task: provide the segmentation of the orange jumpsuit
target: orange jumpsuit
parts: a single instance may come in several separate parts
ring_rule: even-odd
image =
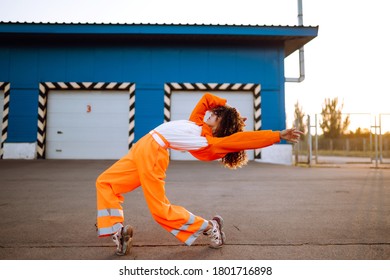
[[[181,147],[180,143],[169,142],[159,131],[160,127],[164,128],[163,124],[143,137],[130,149],[129,153],[122,158],[101,174],[96,181],[97,195],[97,224],[99,236],[107,236],[113,234],[122,227],[124,220],[122,204],[124,200],[123,194],[142,186],[145,199],[149,209],[155,221],[181,241],[188,245],[192,244],[196,239],[207,227],[208,221],[201,217],[194,215],[183,207],[171,204],[165,194],[165,179],[169,161],[168,148],[183,150],[186,146]],[[202,147],[187,148],[189,152],[195,157],[201,160],[209,161],[223,158],[227,153],[244,150],[261,148],[271,145],[280,141],[279,132],[269,131],[255,131],[241,132],[225,137],[217,138],[212,136],[212,131],[204,122],[204,116],[207,111],[217,106],[222,106],[226,104],[226,100],[210,94],[206,93],[197,104],[190,117],[190,124],[199,127],[201,139],[207,139]],[[185,135],[187,139],[192,138]]]

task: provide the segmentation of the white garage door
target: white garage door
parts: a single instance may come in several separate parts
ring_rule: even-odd
[[[3,118],[4,100],[4,91],[0,89],[0,140],[1,142],[3,140],[2,137],[3,122]],[[0,159],[2,154],[3,156],[3,148],[0,141],[0,143]]]
[[[0,131],[2,131],[3,114],[4,104],[4,91],[0,89]]]
[[[47,111],[46,142],[46,158],[51,159],[118,159],[127,153],[128,149],[129,113],[129,94],[122,91],[81,91],[53,90],[48,95]]]
[[[254,114],[253,109],[254,105],[253,94],[251,91],[226,91],[222,92],[218,91],[213,94],[227,99],[228,104],[238,109],[242,116],[246,116],[248,118],[246,122],[246,130],[254,130],[254,122],[253,118]],[[205,92],[189,91],[173,91],[171,97],[171,120],[188,119],[193,109]],[[171,150],[171,160],[195,160],[191,153]],[[254,153],[253,150],[248,151],[248,159],[253,160],[254,158]]]

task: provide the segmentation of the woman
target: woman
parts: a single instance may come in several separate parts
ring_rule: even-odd
[[[171,204],[165,194],[165,179],[169,161],[168,148],[183,151],[188,151],[199,160],[210,161],[220,159],[225,166],[233,169],[245,165],[247,161],[245,150],[261,148],[277,143],[282,139],[293,142],[297,142],[301,133],[294,129],[280,131],[252,131],[244,132],[245,120],[236,109],[227,105],[225,99],[206,93],[197,104],[192,113],[189,120],[183,120],[168,122],[157,127],[138,141],[130,150],[128,154],[118,161],[99,176],[96,183],[98,212],[97,219],[98,235],[102,237],[111,235],[117,246],[116,255],[124,255],[128,253],[131,247],[133,230],[130,226],[123,226],[124,219],[121,205],[124,201],[123,194],[142,186],[144,195],[149,209],[155,221],[181,241],[188,245],[192,244],[201,233],[210,236],[210,248],[221,248],[225,241],[225,235],[222,229],[224,220],[219,216],[215,216],[210,221],[195,215],[180,206]],[[207,110],[211,112],[210,116],[204,121]]]

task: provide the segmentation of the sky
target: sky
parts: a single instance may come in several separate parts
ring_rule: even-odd
[[[343,113],[351,113],[351,129],[368,126],[374,123],[374,116],[382,113],[382,124],[385,130],[390,130],[390,115],[388,79],[390,57],[387,52],[390,48],[390,42],[387,38],[390,24],[386,0],[372,0],[368,1],[356,0],[303,0],[303,25],[308,26],[319,26],[319,35],[305,46],[305,80],[300,83],[285,83],[287,126],[293,123],[294,103],[299,103],[304,113],[309,114],[313,119],[315,114],[320,114],[325,99],[338,97],[339,102],[344,104]],[[262,25],[298,25],[297,0],[140,0],[0,0],[0,21],[40,22],[139,23],[211,24]],[[299,77],[298,51],[285,59],[285,77]]]

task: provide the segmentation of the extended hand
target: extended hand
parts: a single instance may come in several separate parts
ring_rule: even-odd
[[[292,129],[288,129],[281,131],[280,132],[280,138],[285,140],[289,142],[296,143],[298,143],[300,138],[300,135],[303,135],[304,133],[294,128],[290,128]]]

